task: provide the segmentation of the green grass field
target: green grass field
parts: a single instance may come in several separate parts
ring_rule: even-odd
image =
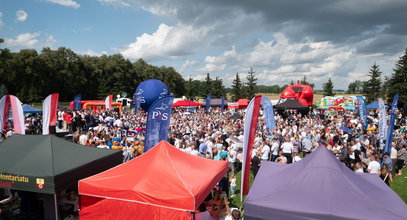
[[[406,204],[407,202],[407,167],[404,167],[402,176],[397,176],[393,178],[393,183],[390,184],[390,186],[401,198]]]

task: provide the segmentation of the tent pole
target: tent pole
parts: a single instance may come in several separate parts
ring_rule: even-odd
[[[54,203],[55,215],[55,219],[59,220],[60,218],[58,211],[57,197],[55,193],[54,196]]]
[[[196,212],[193,212],[193,220],[195,220],[195,216]]]

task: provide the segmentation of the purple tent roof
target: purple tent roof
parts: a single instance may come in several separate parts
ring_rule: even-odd
[[[324,147],[321,147],[302,160],[293,164],[280,164],[268,162],[263,162],[249,193],[245,201],[245,219],[282,219],[286,220],[295,219],[370,219],[407,219],[407,206],[394,191],[389,188],[376,174],[354,173],[338,160]]]

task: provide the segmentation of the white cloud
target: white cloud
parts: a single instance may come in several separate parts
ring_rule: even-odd
[[[45,40],[43,45],[45,45],[42,47],[48,47],[52,48],[55,43],[57,42],[51,34],[50,36],[48,36]]]
[[[194,67],[200,64],[201,62],[198,60],[186,60],[182,65],[180,69],[180,72],[184,72],[186,68]]]
[[[111,5],[117,7],[128,7],[131,5],[127,2],[122,0],[99,0],[97,1],[104,5]]]
[[[22,22],[23,22],[27,19],[28,15],[27,12],[23,11],[25,10],[19,9],[21,10],[16,11],[16,17],[17,21]]]
[[[76,9],[80,7],[80,4],[72,0],[44,0],[51,3],[53,3],[64,6],[71,7],[75,8]]]
[[[4,44],[8,47],[21,47],[32,48],[40,41],[36,38],[40,36],[40,32],[35,32],[33,33],[26,33],[18,35],[15,39],[6,38],[4,41]]]
[[[0,31],[4,25],[4,22],[2,20],[3,14],[4,13],[0,12]]]
[[[193,53],[198,47],[205,43],[201,40],[208,34],[208,29],[205,27],[196,29],[191,26],[183,25],[169,26],[165,24],[160,24],[157,30],[152,34],[145,33],[135,39],[137,40],[130,44],[120,52],[127,58],[134,59],[142,58],[148,61],[152,61],[160,59],[175,59]]]

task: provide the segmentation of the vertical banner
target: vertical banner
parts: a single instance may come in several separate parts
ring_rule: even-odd
[[[380,98],[379,97],[378,102],[380,111],[379,116],[379,146],[381,150],[383,150],[385,145],[386,136],[387,124],[387,118],[385,105],[382,99]]]
[[[223,94],[221,97],[221,110],[224,111],[225,105],[225,100]]]
[[[57,113],[59,93],[55,93],[50,95],[44,100],[43,105],[43,121],[42,125],[43,135],[51,134],[50,133],[50,126],[56,126]]]
[[[171,115],[172,105],[174,98],[173,96],[166,96],[159,99],[154,102],[151,106],[148,111],[146,128],[144,152],[146,152],[157,144],[162,140],[167,140],[168,136],[168,131],[170,123]]]
[[[22,134],[26,134],[25,133],[24,115],[22,105],[19,99],[16,97],[12,95],[4,95],[0,100],[0,129],[2,130],[6,124],[8,120],[9,108],[11,105],[13,123],[14,129],[14,133]]]
[[[367,127],[367,111],[365,99],[361,96],[357,96],[358,106],[360,119],[362,120],[363,124],[363,129],[365,130]]]
[[[137,88],[135,94],[134,92],[133,100],[134,98],[135,114],[137,114],[141,104],[145,102],[143,95],[144,91],[142,88]]]
[[[241,201],[243,197],[243,195],[248,195],[249,187],[250,165],[252,157],[252,152],[254,143],[254,139],[256,134],[256,130],[261,101],[262,101],[261,95],[256,95],[250,102],[247,109],[244,124],[244,135],[243,150],[242,167],[241,190]]]
[[[270,132],[275,128],[275,124],[274,113],[273,107],[271,102],[267,97],[263,96],[262,97],[262,104],[261,104],[264,111],[266,126],[266,128],[269,128]]]
[[[388,152],[390,153],[391,148],[393,139],[394,126],[396,117],[396,111],[398,103],[399,95],[400,94],[395,94],[393,101],[392,106],[390,113],[390,118],[388,130],[385,147],[384,151],[385,153]]]
[[[74,110],[81,110],[81,98],[82,98],[81,94],[77,94],[74,98],[73,102],[73,106]]]
[[[206,103],[204,104],[206,104],[205,108],[207,113],[209,112],[211,99],[211,94],[208,94],[206,99]]]
[[[108,111],[112,110],[112,103],[113,95],[108,95],[106,99],[105,100],[105,109]]]

